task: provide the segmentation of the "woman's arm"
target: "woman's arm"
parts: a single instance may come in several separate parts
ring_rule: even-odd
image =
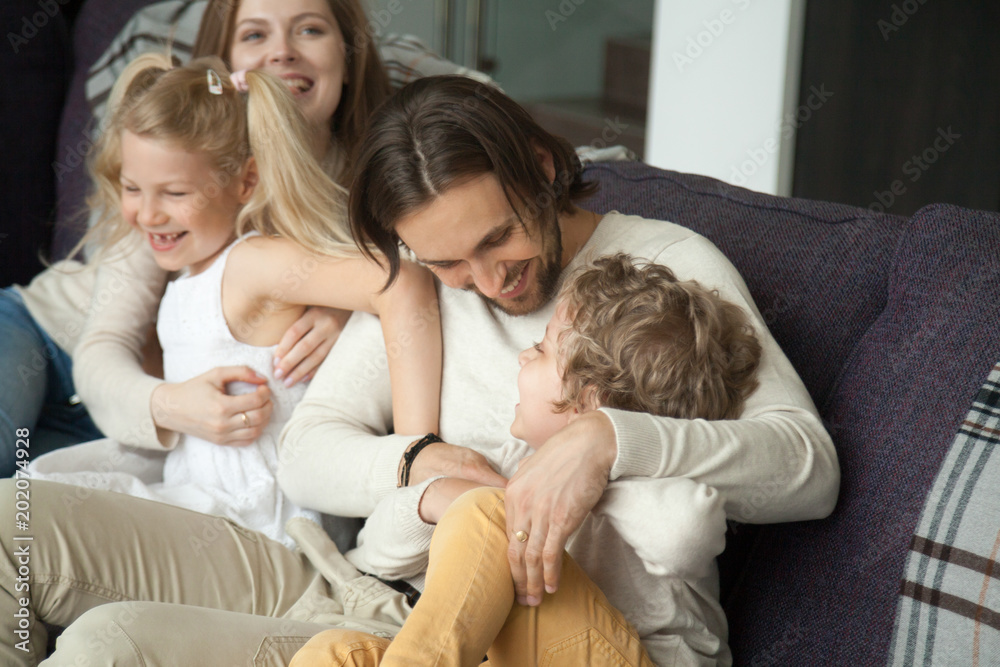
[[[150,249],[128,238],[119,247],[109,250],[108,260],[99,266],[86,323],[73,356],[73,378],[77,391],[96,425],[108,436],[127,444],[150,448],[172,447],[176,440],[175,434],[159,429],[153,420],[151,405],[153,391],[164,382],[143,372],[141,351],[150,325],[154,320],[168,275],[156,265]]]

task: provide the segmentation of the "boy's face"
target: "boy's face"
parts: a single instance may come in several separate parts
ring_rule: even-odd
[[[559,365],[559,334],[569,326],[566,303],[560,301],[546,329],[545,336],[541,342],[521,352],[518,359],[521,367],[518,377],[519,403],[515,408],[515,417],[510,429],[512,435],[523,440],[533,448],[540,447],[554,434],[568,424],[574,410],[558,413],[553,411],[553,403],[563,398],[563,383]]]

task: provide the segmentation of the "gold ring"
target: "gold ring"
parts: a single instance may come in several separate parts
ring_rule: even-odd
[[[250,421],[246,413],[242,412],[243,413],[240,413],[242,419],[243,427],[245,428],[249,428],[250,426]]]
[[[528,539],[528,533],[522,530],[518,530],[514,535],[517,540],[522,543],[526,542]]]

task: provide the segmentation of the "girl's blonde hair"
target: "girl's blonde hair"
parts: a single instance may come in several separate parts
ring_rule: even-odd
[[[286,86],[272,75],[257,71],[247,72],[248,94],[239,93],[230,81],[228,70],[219,58],[199,58],[186,65],[177,67],[166,54],[142,54],[127,66],[113,88],[109,101],[109,123],[94,147],[89,165],[96,188],[87,203],[98,212],[97,222],[79,244],[94,242],[103,251],[128,238],[132,230],[121,215],[121,137],[126,130],[144,138],[166,142],[183,150],[205,154],[214,168],[212,183],[205,184],[198,196],[210,199],[242,174],[248,159],[254,156],[260,178],[250,200],[239,212],[235,227],[237,236],[254,230],[264,235],[286,237],[309,250],[337,257],[356,253],[346,220],[347,192],[324,172],[311,150],[312,132]],[[210,80],[219,86],[211,91]]]

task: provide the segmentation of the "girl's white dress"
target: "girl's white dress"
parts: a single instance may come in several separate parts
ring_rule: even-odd
[[[229,252],[242,240],[237,240],[223,251],[211,266],[196,276],[183,275],[168,285],[159,308],[157,332],[163,351],[164,375],[167,382],[183,382],[216,367],[246,365],[267,379],[272,393],[273,412],[269,423],[256,443],[243,447],[223,446],[183,434],[175,448],[165,454],[132,448],[106,438],[58,450],[37,458],[29,468],[32,477],[92,488],[114,491],[180,506],[204,513],[223,516],[292,546],[294,542],[284,533],[285,522],[293,516],[303,516],[319,522],[320,514],[297,507],[282,492],[276,480],[278,435],[306,390],[301,383],[289,389],[273,377],[272,357],[275,347],[256,347],[235,340],[222,311],[222,278]],[[233,383],[226,388],[230,395],[254,390],[256,385]],[[234,323],[234,327],[253,327],[254,322]]]

